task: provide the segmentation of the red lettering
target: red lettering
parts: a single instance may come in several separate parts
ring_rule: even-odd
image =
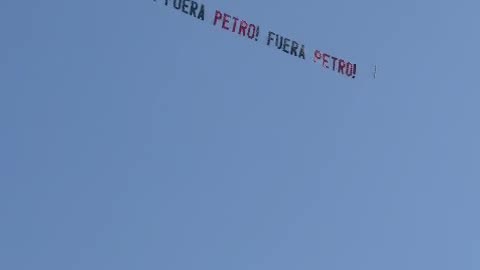
[[[214,21],[214,25],[216,25],[218,20],[220,20],[222,17],[222,13],[220,11],[216,10]]]
[[[342,74],[344,74],[345,62],[343,59],[340,59],[339,62],[339,67],[338,72]]]
[[[235,17],[233,17],[234,21],[233,28],[232,27],[232,32],[235,32],[236,30],[236,26],[239,19]]]
[[[251,39],[255,38],[256,26],[252,24],[250,24],[248,28],[248,32],[247,34],[250,39]]]
[[[346,75],[350,77],[353,75],[353,64],[349,62],[348,61],[346,71]]]
[[[332,56],[333,61],[333,65],[332,69],[335,70],[336,68],[336,63],[338,59],[338,58]]]
[[[246,32],[248,25],[245,21],[242,20],[240,26],[239,30],[239,34],[242,34],[243,31],[243,36],[247,35],[246,34]]]
[[[320,51],[316,50],[315,49],[314,57],[314,61],[316,64],[317,60],[318,60],[322,59],[322,55]]]
[[[323,59],[322,64],[325,68],[329,68],[328,65],[328,59],[326,58],[330,58],[330,55],[324,53],[323,55]]]
[[[229,22],[229,18],[231,18],[231,16],[229,14],[225,13],[224,12],[223,25],[222,23],[222,28],[226,30],[230,30],[229,29],[227,25]]]
[[[233,32],[245,37],[248,36],[248,38],[258,40],[259,31],[259,27],[254,24],[250,24],[245,21],[233,16],[223,12],[216,10],[213,22],[213,25],[217,25],[221,20],[221,27],[226,30]],[[187,1],[189,0],[182,0]],[[179,0],[177,1],[183,1]]]

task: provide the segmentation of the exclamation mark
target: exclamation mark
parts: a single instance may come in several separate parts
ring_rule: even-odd
[[[351,78],[355,78],[356,76],[357,69],[357,65],[355,63],[353,66],[353,77]]]
[[[260,32],[260,26],[258,26],[256,27],[255,40],[258,41],[258,39]]]

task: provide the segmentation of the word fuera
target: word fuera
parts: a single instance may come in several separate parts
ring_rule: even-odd
[[[177,10],[181,11],[186,14],[194,17],[203,21],[204,20],[205,12],[205,8],[203,4],[199,4],[193,0],[172,0],[174,1],[165,0],[165,5],[168,6],[170,2],[173,6]]]
[[[305,47],[304,45],[297,42],[288,38],[282,36],[273,32],[269,31],[267,44],[269,47],[274,39],[275,41],[275,46],[280,50],[288,54],[301,58],[305,59]]]

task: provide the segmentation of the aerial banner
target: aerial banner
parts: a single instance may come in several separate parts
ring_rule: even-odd
[[[357,74],[357,64],[351,62],[345,59],[333,55],[325,51],[317,49],[311,50],[307,50],[304,44],[273,31],[265,31],[257,24],[239,17],[221,11],[217,9],[209,15],[204,4],[198,2],[193,0],[160,0],[165,6],[173,9],[202,21],[210,22],[213,26],[251,40],[255,42],[262,42],[269,47],[275,48],[284,53],[303,60],[310,60],[314,63],[319,65],[323,69],[330,70],[348,78],[356,79]]]

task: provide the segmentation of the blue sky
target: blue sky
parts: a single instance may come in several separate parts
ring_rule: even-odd
[[[231,1],[205,0],[206,14],[203,22],[154,1],[102,1],[1,1],[0,5],[0,269],[212,269],[280,269],[390,269],[480,269],[480,199],[479,86],[477,78],[480,41],[477,28],[479,4],[474,1],[295,1]],[[316,48],[358,63],[359,76],[353,80],[324,69],[310,60],[297,59],[264,44],[268,29],[304,43],[311,55]],[[212,26],[215,8],[260,25],[263,32],[258,43]],[[379,69],[374,81],[369,71],[375,63]]]

